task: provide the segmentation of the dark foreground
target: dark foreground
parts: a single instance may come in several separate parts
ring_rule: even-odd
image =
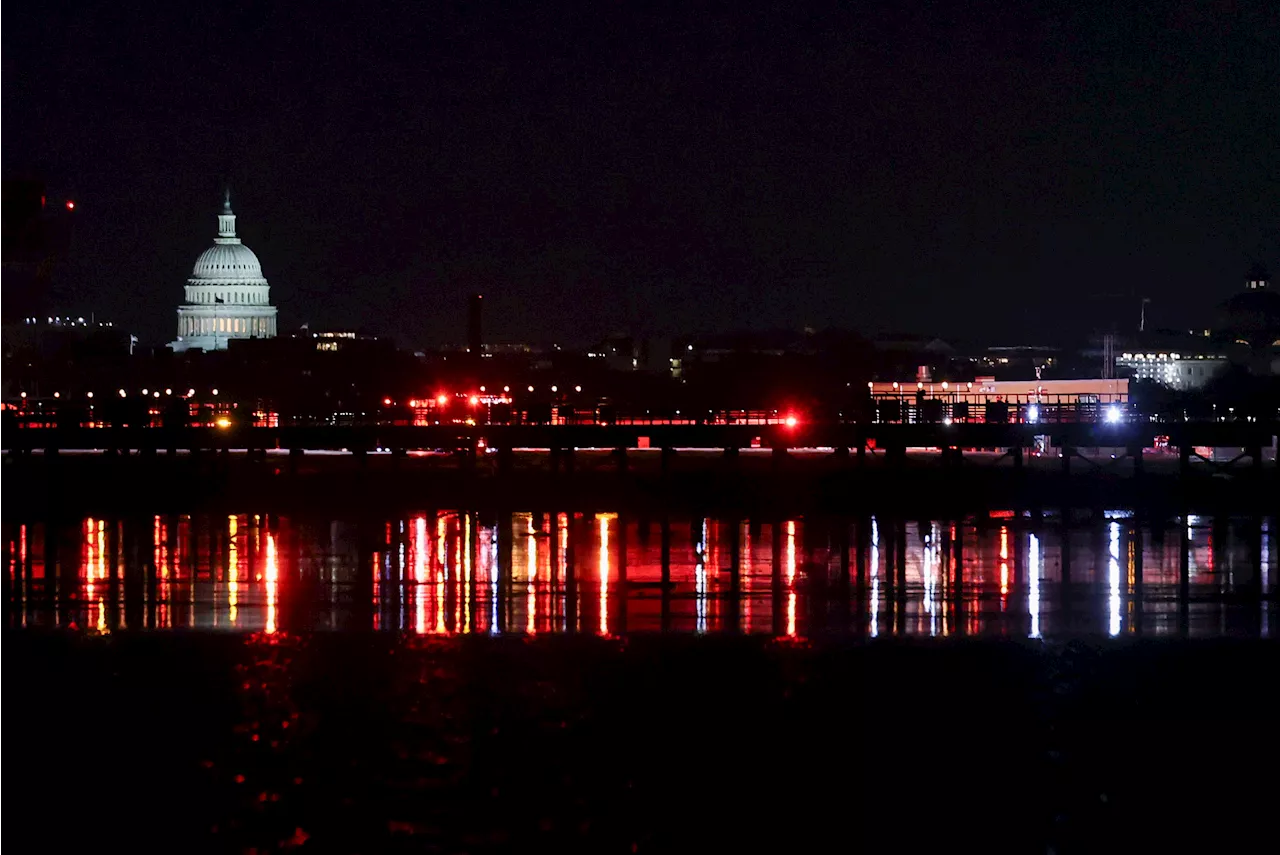
[[[301,852],[1017,851],[1046,852],[1239,851],[1271,838],[1278,763],[1276,679],[1280,645],[1268,640],[1123,639],[1062,645],[994,639],[785,642],[756,637],[635,636],[626,640],[573,637],[428,639],[357,633],[278,636],[190,633],[94,635],[11,631],[5,633],[5,841],[16,851]]]

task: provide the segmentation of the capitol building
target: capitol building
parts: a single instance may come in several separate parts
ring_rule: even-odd
[[[269,302],[269,287],[257,256],[236,236],[235,219],[228,192],[218,218],[218,232],[213,244],[199,256],[185,287],[185,303],[178,308],[178,338],[169,345],[176,353],[196,348],[207,351],[226,349],[231,339],[270,338],[277,334],[276,308]]]

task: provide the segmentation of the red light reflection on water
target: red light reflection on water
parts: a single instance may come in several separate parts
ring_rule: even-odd
[[[816,611],[806,607],[811,596],[831,596],[833,556],[824,525],[797,518],[761,528],[740,519],[701,519],[671,526],[670,566],[664,575],[655,522],[606,512],[577,515],[520,513],[482,527],[471,513],[444,512],[418,515],[364,529],[354,539],[345,520],[317,526],[246,514],[191,518],[154,515],[139,522],[81,518],[60,532],[15,525],[10,530],[10,572],[20,604],[10,623],[115,631],[129,614],[138,630],[182,626],[281,631],[280,562],[303,561],[296,577],[307,582],[322,568],[320,627],[341,628],[358,619],[367,628],[437,634],[501,631],[533,635],[577,629],[599,636],[625,631],[719,632],[731,627],[793,639],[834,625],[837,611],[819,600]],[[1039,633],[1043,619],[1051,633],[1060,590],[1055,582],[1061,554],[1061,536],[1054,531],[1043,543],[1019,523],[991,527],[897,521],[884,536],[904,539],[905,589],[897,586],[892,567],[881,567],[879,531],[874,519],[859,562],[866,586],[850,626],[872,633],[934,634]],[[1177,583],[1180,552],[1131,527],[1110,530],[1110,549],[1092,553],[1100,573],[1077,576],[1075,585],[1096,584],[1105,624],[1113,633],[1174,632],[1177,606],[1149,597],[1136,580],[1142,565],[1147,589],[1166,592]],[[1202,525],[1178,539],[1201,554],[1201,579],[1190,577],[1198,590],[1222,581],[1203,577],[1212,530]],[[965,537],[964,603],[957,606],[956,538]],[[1219,545],[1219,567],[1239,567],[1245,546]],[[77,551],[63,557],[77,585],[57,573],[60,540]],[[33,571],[27,561],[48,566],[48,579],[36,578],[33,595],[24,588]],[[735,600],[726,571],[735,565],[741,572]],[[627,584],[619,584],[619,553],[625,542]],[[566,582],[568,556],[574,555],[577,586]],[[374,600],[349,613],[354,593]],[[1082,536],[1074,552],[1089,567]],[[399,550],[376,542],[385,531]],[[376,538],[372,554],[354,545]],[[778,548],[776,568],[767,555]],[[1195,552],[1183,558],[1194,568]]]
[[[275,535],[269,533],[267,538],[266,563],[266,580],[267,613],[265,629],[266,634],[271,635],[277,632],[278,565]]]

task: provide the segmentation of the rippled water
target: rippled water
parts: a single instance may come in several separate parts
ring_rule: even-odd
[[[753,520],[624,518],[615,513],[516,513],[499,517],[450,511],[363,520],[235,514],[6,523],[8,627],[72,626],[91,631],[200,629],[239,632],[370,630],[426,635],[513,634],[743,633],[802,638],[830,634],[909,636],[993,635],[1047,638],[1169,634],[1267,636],[1272,632],[1277,564],[1276,519],[1195,517],[1152,524],[1120,512],[1073,520],[1004,515],[975,520],[813,519]]]

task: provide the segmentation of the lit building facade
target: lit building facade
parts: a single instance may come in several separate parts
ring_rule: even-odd
[[[1158,383],[1172,389],[1189,390],[1202,388],[1228,365],[1225,356],[1214,354],[1200,354],[1190,355],[1178,353],[1158,352],[1135,353],[1123,352],[1116,361],[1117,367],[1129,373],[1133,379]]]
[[[207,351],[226,349],[231,339],[271,338],[277,335],[277,309],[270,304],[268,284],[257,256],[236,236],[235,219],[228,193],[218,217],[218,232],[213,246],[205,250],[197,260],[185,287],[185,303],[178,308],[178,338],[169,345],[176,353],[196,348]]]

